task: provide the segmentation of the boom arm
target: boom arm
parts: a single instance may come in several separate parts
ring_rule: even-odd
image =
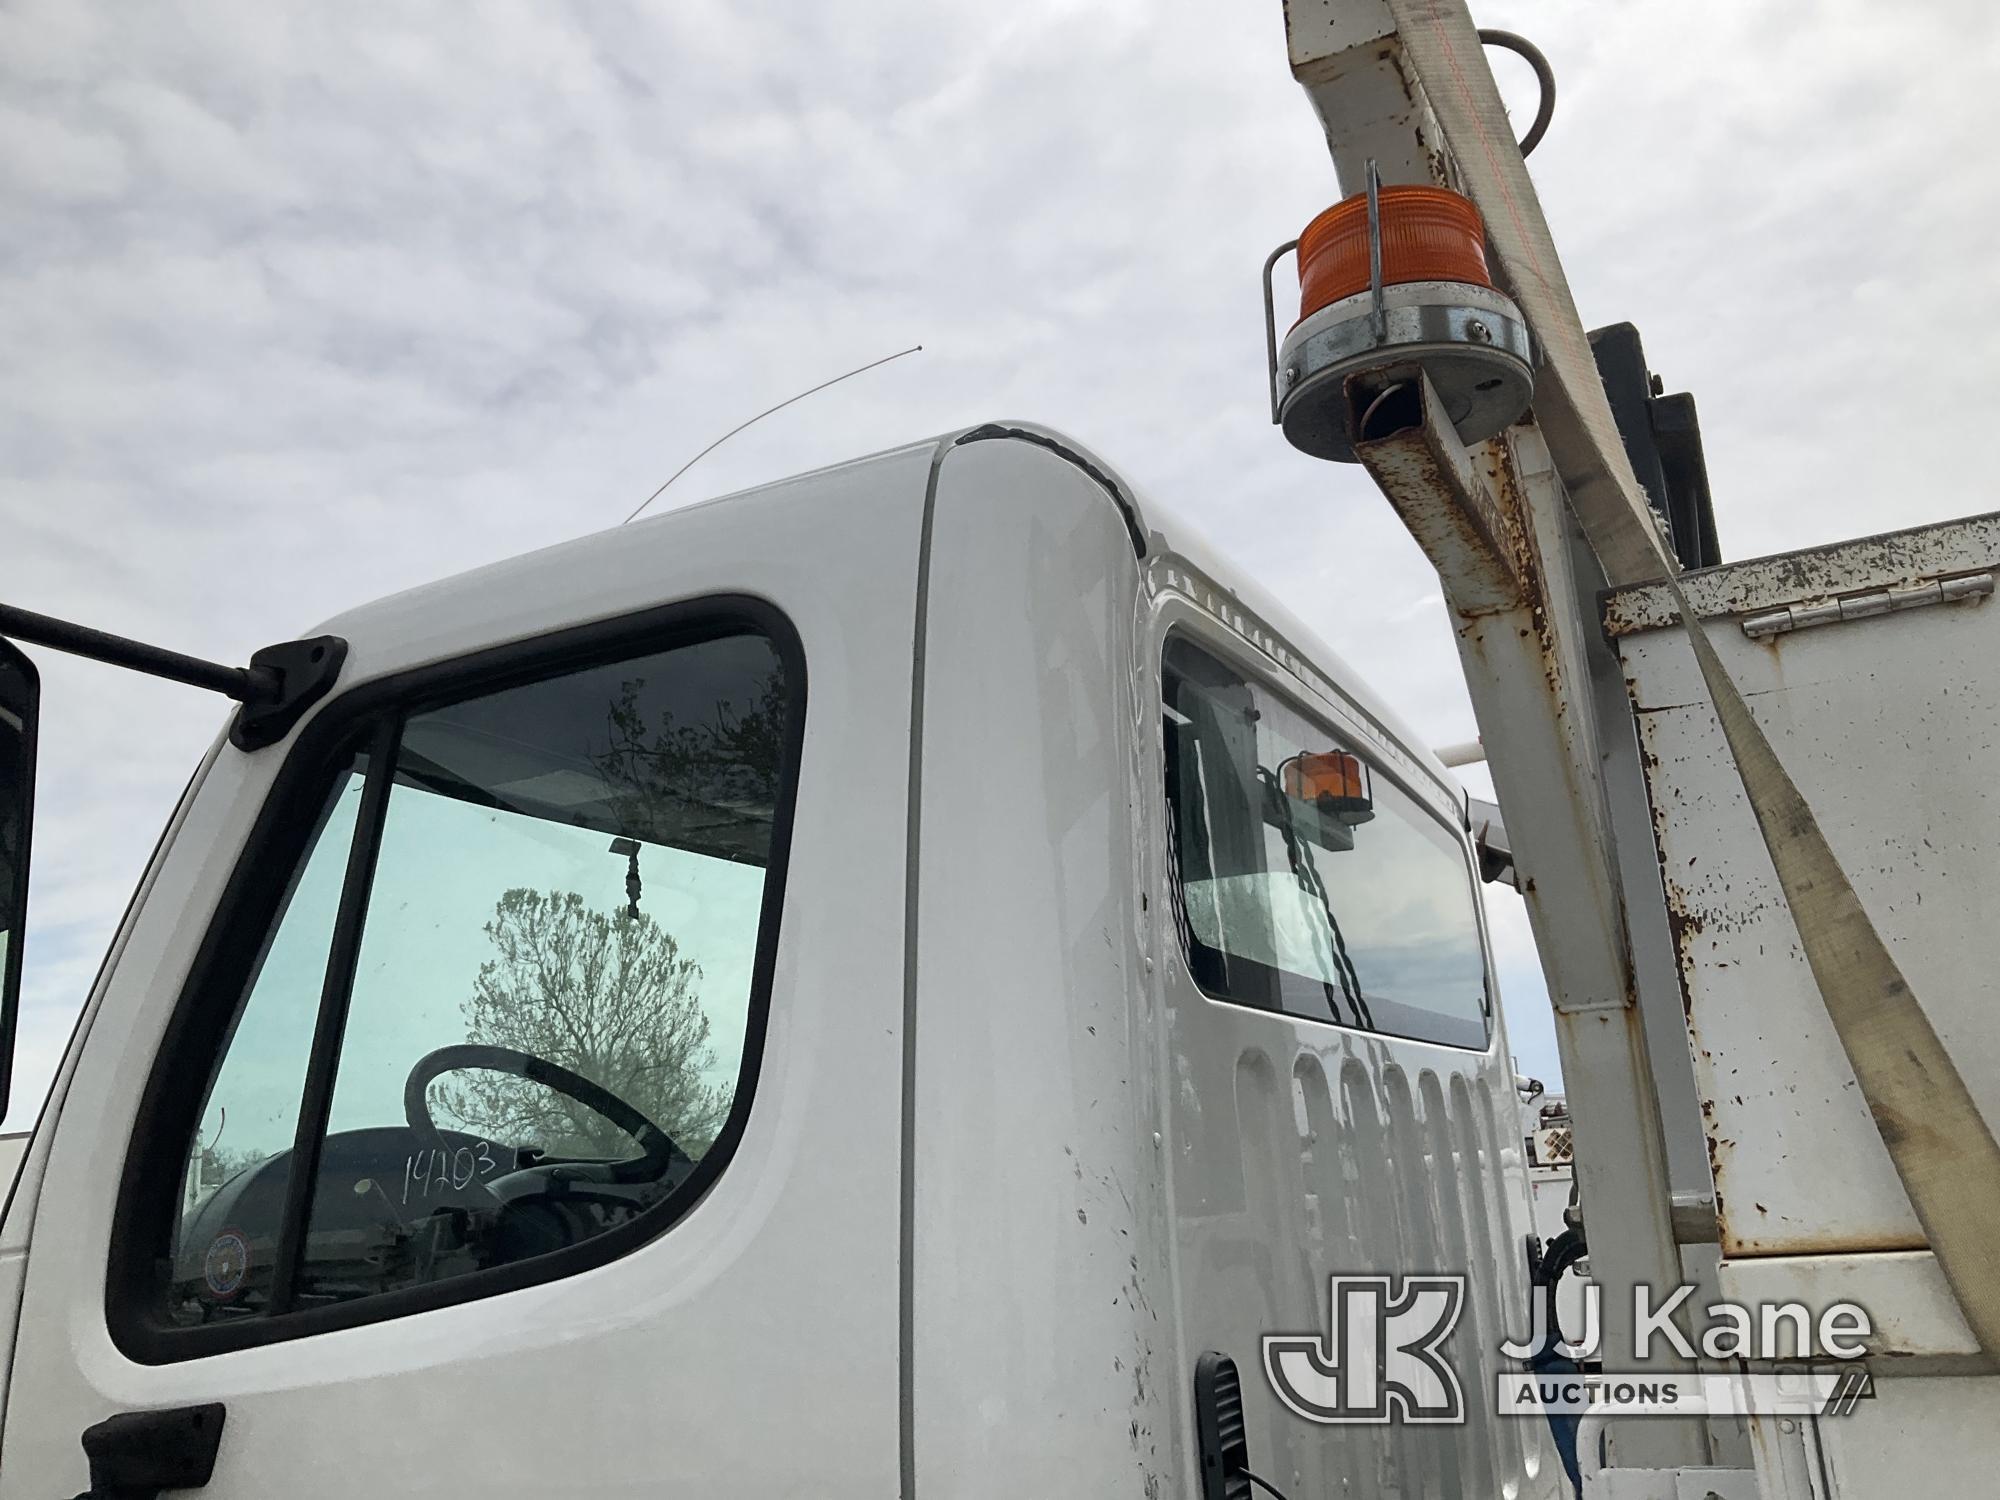
[[[1591,634],[1579,604],[1605,582],[1591,548],[1583,549],[1584,577],[1572,571],[1571,505],[1620,578],[1656,578],[1667,572],[1666,554],[1617,435],[1582,330],[1470,17],[1461,3],[1369,0],[1315,7],[1295,2],[1286,7],[1291,67],[1323,123],[1343,189],[1359,191],[1371,158],[1386,182],[1429,182],[1467,193],[1487,220],[1490,257],[1548,354],[1536,377],[1534,417],[1507,436],[1466,451],[1428,390],[1417,423],[1356,449],[1437,569],[1457,618],[1460,651],[1555,1010],[1568,1096],[1581,1142],[1576,1172],[1591,1215],[1593,1276],[1604,1289],[1606,1348],[1632,1349],[1632,1288],[1674,1286],[1683,1278],[1670,1215],[1674,1187],[1698,1192],[1706,1175],[1677,1008],[1649,1040],[1641,1008],[1613,833],[1598,776],[1602,758],[1592,704]],[[1632,1457],[1659,1468],[1705,1461],[1707,1446],[1694,1423],[1630,1424]],[[1673,1106],[1690,1112],[1672,1174],[1651,1056],[1666,1041],[1679,1050]],[[1656,1344],[1655,1365],[1685,1366]]]
[[[1489,260],[1523,314],[1541,354],[1531,414],[1498,438],[1464,449],[1424,375],[1408,417],[1354,449],[1437,568],[1458,621],[1460,652],[1548,979],[1579,1143],[1578,1174],[1591,1215],[1594,1276],[1605,1286],[1607,1350],[1622,1363],[1632,1354],[1628,1288],[1676,1285],[1683,1277],[1672,1206],[1709,1191],[1659,872],[1619,665],[1607,651],[1594,603],[1601,588],[1660,578],[1678,608],[1830,1017],[1899,1177],[1969,1325],[1989,1358],[2000,1354],[2000,1148],[1791,780],[1681,595],[1677,570],[1618,433],[1594,359],[1464,0],[1359,0],[1314,6],[1290,0],[1286,16],[1291,66],[1324,125],[1342,187],[1359,192],[1371,161],[1385,182],[1433,183],[1469,196],[1484,219]],[[1664,1470],[1704,1461],[1702,1430],[1677,1421],[1620,1427],[1617,1463]]]

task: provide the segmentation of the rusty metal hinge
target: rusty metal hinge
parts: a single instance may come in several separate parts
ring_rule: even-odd
[[[1995,573],[1988,572],[1932,581],[1905,588],[1876,590],[1810,606],[1790,606],[1746,617],[1741,624],[1746,637],[1757,639],[1814,627],[1995,594]]]

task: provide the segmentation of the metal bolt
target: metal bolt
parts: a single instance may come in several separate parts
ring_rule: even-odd
[[[1296,383],[1299,373],[1297,367],[1285,367],[1280,373],[1280,382],[1281,388],[1288,390]]]
[[[1664,380],[1657,374],[1650,374],[1649,379],[1650,393],[1655,397],[1661,397],[1664,393]]]
[[[1479,343],[1490,343],[1492,338],[1491,330],[1481,321],[1475,319],[1468,322],[1467,327],[1467,332],[1470,338]]]

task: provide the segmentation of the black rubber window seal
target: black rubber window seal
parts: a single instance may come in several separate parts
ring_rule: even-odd
[[[106,1329],[121,1353],[141,1364],[166,1364],[391,1320],[553,1281],[614,1261],[663,1233],[695,1207],[729,1164],[746,1126],[761,1068],[786,885],[807,708],[807,670],[803,644],[789,618],[767,599],[732,594],[687,601],[522,639],[366,683],[330,699],[292,745],[209,922],[151,1068],[123,1164],[108,1255],[105,1298]],[[426,707],[676,646],[750,632],[764,637],[778,656],[786,683],[787,721],[737,1089],[728,1118],[701,1162],[670,1197],[626,1224],[557,1251],[435,1282],[328,1305],[271,1312],[232,1323],[177,1327],[160,1315],[157,1277],[177,1209],[183,1159],[208,1080],[286,886],[269,872],[293,869],[310,849],[329,779],[377,734]],[[296,1258],[303,1225],[289,1214],[279,1263]],[[323,995],[321,1029],[329,1023]]]

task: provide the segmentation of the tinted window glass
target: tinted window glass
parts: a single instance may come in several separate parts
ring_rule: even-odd
[[[330,942],[361,795],[365,761],[340,771],[308,856],[300,867],[257,965],[247,999],[241,1004],[208,1089],[199,1125],[187,1151],[170,1262],[168,1313],[175,1322],[196,1323],[255,1315],[268,1307],[301,1100],[324,983]]]
[[[265,1310],[275,1263],[297,1257],[281,1311],[343,1302],[523,1261],[589,1240],[679,1198],[733,1117],[751,1040],[753,988],[792,708],[778,654],[762,635],[738,634],[548,678],[413,714],[401,723],[377,834],[352,787],[338,795],[219,1067],[184,1203],[170,1306],[178,1321],[215,1321]],[[307,1125],[315,1154],[301,1247],[278,1242],[320,991],[341,891],[362,924],[351,970],[330,985],[339,1042],[321,1131]],[[196,1158],[220,1140],[253,1157],[219,1172]],[[357,827],[366,857],[342,880]]]
[[[1487,1035],[1485,970],[1469,868],[1458,838],[1400,788],[1375,774],[1350,746],[1279,698],[1185,640],[1169,641],[1163,673],[1167,775],[1180,918],[1192,972],[1202,988],[1217,997],[1328,1022],[1466,1047],[1484,1047]]]

